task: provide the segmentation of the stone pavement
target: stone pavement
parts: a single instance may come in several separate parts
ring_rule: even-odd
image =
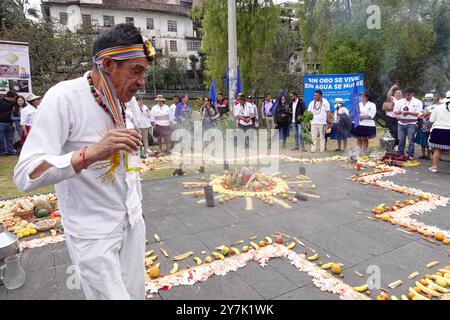
[[[172,256],[192,250],[198,255],[204,250],[210,252],[217,246],[256,235],[260,238],[279,232],[295,235],[308,246],[317,250],[323,262],[335,261],[344,264],[344,282],[353,286],[364,284],[367,277],[366,270],[368,266],[378,266],[381,271],[382,288],[401,278],[405,283],[389,293],[399,296],[407,293],[407,288],[414,283],[406,277],[414,271],[427,273],[426,264],[437,259],[442,265],[450,265],[449,246],[435,245],[420,238],[417,234],[410,236],[402,233],[388,223],[366,219],[370,214],[367,210],[381,203],[392,203],[407,197],[353,182],[347,179],[355,172],[345,167],[343,163],[328,163],[315,165],[306,165],[306,172],[316,185],[321,198],[295,204],[292,209],[285,209],[279,206],[269,206],[254,200],[254,211],[245,211],[245,199],[239,199],[211,208],[197,204],[197,199],[181,195],[183,181],[195,181],[194,176],[173,178],[144,182],[143,189],[145,218],[147,230],[148,248],[158,252],[162,245]],[[189,286],[176,287],[153,296],[154,299],[338,299],[338,295],[322,292],[314,286],[309,276],[291,266],[288,260],[274,259],[264,268],[253,262],[235,272],[231,272],[223,276],[213,276],[204,282]],[[0,287],[0,299],[84,299],[82,291],[68,288],[71,273],[69,256],[64,242],[54,245],[28,250],[23,254],[23,261],[27,274],[27,282],[22,288],[8,292],[4,287]],[[450,163],[443,163],[442,168],[445,172],[433,175],[427,171],[430,163],[424,163],[421,167],[408,169],[408,174],[385,178],[400,184],[450,197]],[[450,230],[450,208],[446,207],[418,216],[418,220]],[[295,176],[298,172],[298,164],[281,164],[281,172]],[[167,274],[173,263],[159,254],[162,272]],[[155,233],[160,235],[163,243],[157,244],[152,238]],[[194,263],[190,258],[180,263],[180,267]],[[298,245],[294,250],[301,253],[303,249]],[[365,274],[364,278],[359,277],[354,271]]]

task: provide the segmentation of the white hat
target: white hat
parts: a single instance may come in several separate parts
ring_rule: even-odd
[[[335,103],[342,103],[345,101],[341,98],[335,98]]]
[[[434,99],[434,95],[431,93],[426,93],[424,98],[427,99]]]
[[[32,93],[31,94],[27,96],[27,99],[26,97],[27,102],[30,102],[37,99],[42,98],[39,96],[37,96]]]
[[[447,91],[446,94],[446,98],[450,99],[450,91]]]
[[[165,101],[165,97],[164,99],[163,95],[157,95],[156,99],[154,100],[158,102],[159,101],[165,102],[163,101]]]

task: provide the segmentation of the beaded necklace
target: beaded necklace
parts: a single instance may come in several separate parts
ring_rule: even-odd
[[[120,127],[120,123],[117,123],[113,115],[105,104],[102,99],[99,95],[93,84],[93,82],[90,72],[87,77],[90,88],[90,90],[94,98],[98,104],[110,117],[113,123]],[[120,102],[123,121],[126,125],[126,117],[125,113],[126,107],[124,103]]]

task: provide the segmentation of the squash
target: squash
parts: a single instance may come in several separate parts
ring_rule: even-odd
[[[39,218],[44,218],[48,216],[49,215],[49,211],[46,209],[41,209],[36,212],[36,217]]]

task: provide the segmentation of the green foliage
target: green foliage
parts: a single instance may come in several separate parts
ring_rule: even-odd
[[[250,91],[257,86],[256,81],[258,75],[257,70],[259,66],[256,58],[258,54],[262,54],[268,50],[275,42],[275,37],[279,27],[279,9],[273,5],[273,0],[236,0],[237,12],[237,29],[239,62],[244,92]],[[203,35],[202,52],[207,54],[206,66],[207,68],[207,84],[213,79],[217,80],[218,90],[223,91],[225,85],[221,80],[225,78],[228,62],[228,32],[227,21],[228,17],[227,8],[227,1],[219,0],[210,0],[204,2],[202,9],[197,9],[192,15],[198,18],[203,16],[202,29]]]
[[[450,2],[442,0],[393,1],[387,0],[370,1],[366,0],[351,1],[305,0],[299,11],[300,31],[305,47],[311,46],[322,61],[320,73],[364,73],[366,77],[366,86],[380,106],[384,100],[389,86],[396,81],[404,88],[409,86],[416,87],[418,97],[430,90],[435,89],[442,94],[446,91],[450,81],[449,69],[450,35]],[[378,5],[381,10],[381,30],[369,30],[367,26],[367,9],[368,5]]]
[[[302,127],[302,132],[301,132],[305,145],[313,144],[312,143],[312,137],[310,129],[312,118],[313,120],[314,114],[311,112],[307,111],[299,118],[301,119]]]
[[[156,89],[177,89],[182,87],[185,82],[186,78],[186,71],[185,64],[181,61],[173,57],[168,56],[164,56],[157,59],[154,63],[149,66],[149,70],[147,80],[147,88],[152,88],[156,85]]]

